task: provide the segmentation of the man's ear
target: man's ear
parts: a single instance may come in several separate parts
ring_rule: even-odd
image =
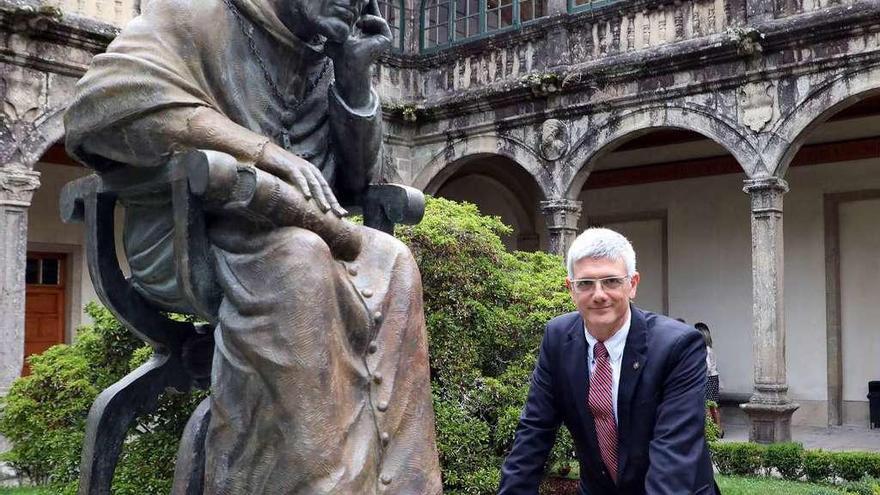
[[[629,299],[635,299],[637,291],[637,287],[640,281],[640,274],[636,271],[630,279],[631,289],[630,288]]]

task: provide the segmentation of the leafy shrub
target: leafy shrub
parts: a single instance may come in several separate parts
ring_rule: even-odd
[[[85,309],[94,324],[80,329],[75,344],[56,346],[30,359],[31,375],[16,380],[4,401],[0,424],[0,432],[10,440],[13,448],[2,456],[4,460],[36,482],[53,485],[55,492],[76,493],[81,446],[83,440],[87,413],[98,393],[147,360],[152,351],[127,331],[107,310],[91,302]],[[169,493],[178,439],[189,416],[204,394],[180,395],[166,394],[161,400],[156,412],[139,419],[129,434],[113,482],[114,494],[124,495]]]
[[[726,475],[757,475],[764,463],[763,459],[766,451],[766,447],[753,443],[723,443],[715,442],[710,445],[712,453],[712,457],[720,473]]]
[[[796,480],[800,478],[802,474],[804,450],[800,443],[780,443],[768,445],[764,457],[764,467],[769,470],[775,468],[784,479],[792,480]]]
[[[3,401],[0,432],[9,439],[13,449],[3,455],[3,459],[20,472],[39,483],[61,483],[77,478],[81,444],[84,436],[85,419],[92,402],[99,392],[127,373],[131,354],[141,343],[129,334],[106,310],[95,304],[90,304],[85,309],[95,322],[91,328],[82,329],[75,344],[55,346],[40,355],[30,358],[31,375],[16,380]]]
[[[880,472],[880,454],[864,452],[841,452],[833,454],[833,467],[836,475],[847,481],[858,481],[866,476],[877,476]]]
[[[709,409],[713,407],[718,407],[714,401],[707,401],[704,403],[706,404],[705,425],[705,435],[707,442],[714,442],[719,439],[721,433],[721,429],[712,419],[709,413]]]
[[[528,392],[529,381],[546,322],[555,316],[574,309],[563,284],[566,273],[560,257],[542,253],[508,253],[499,238],[511,231],[496,218],[481,216],[473,205],[428,198],[425,220],[416,226],[398,227],[397,234],[412,250],[422,273],[438,437],[446,493],[491,494],[497,490],[500,464],[512,445],[520,413]],[[563,429],[547,464],[559,473],[569,470],[573,461],[573,442]]]
[[[834,474],[832,453],[820,450],[810,450],[805,452],[803,460],[803,467],[804,473],[809,481],[816,482],[820,482],[830,480]]]

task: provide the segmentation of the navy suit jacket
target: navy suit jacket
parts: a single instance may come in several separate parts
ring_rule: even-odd
[[[544,465],[555,440],[558,428],[563,422],[572,434],[580,467],[580,493],[588,495],[643,495],[690,494],[707,495],[715,493],[712,465],[704,433],[705,407],[705,389],[707,378],[705,343],[700,333],[687,324],[631,306],[632,317],[622,359],[618,393],[618,484],[614,484],[600,457],[594,421],[587,405],[589,381],[588,350],[582,317],[576,312],[557,317],[548,323],[532,378],[528,398],[521,416],[513,447],[502,468],[500,495],[536,495],[543,475]]]

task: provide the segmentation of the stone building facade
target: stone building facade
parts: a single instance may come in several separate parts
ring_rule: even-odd
[[[379,2],[399,39],[375,72],[385,113],[384,179],[409,184],[433,194],[470,201],[514,226],[514,234],[504,240],[510,248],[561,253],[582,227],[600,224],[620,229],[635,242],[644,282],[637,304],[692,321],[705,320],[713,330],[725,397],[740,402],[751,423],[751,438],[763,441],[788,440],[791,424],[867,424],[866,380],[879,378],[880,335],[873,326],[880,316],[873,302],[880,277],[876,223],[880,204],[880,0],[395,0]],[[63,279],[62,303],[43,297],[61,320],[60,340],[70,340],[83,303],[95,297],[82,266],[82,233],[57,221],[57,192],[65,181],[89,173],[63,155],[61,118],[76,80],[139,7],[139,2],[0,0],[0,23],[4,37],[0,86],[4,100],[0,138],[0,393],[21,370],[26,326],[42,320],[24,309],[26,297]]]

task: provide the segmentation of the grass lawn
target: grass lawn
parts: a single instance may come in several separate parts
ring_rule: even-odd
[[[717,475],[716,480],[723,495],[749,495],[753,494],[770,495],[821,495],[844,494],[845,492],[831,486],[764,478],[724,476]]]
[[[51,492],[45,489],[37,488],[32,488],[28,487],[24,488],[6,488],[0,487],[0,495],[51,495]]]

